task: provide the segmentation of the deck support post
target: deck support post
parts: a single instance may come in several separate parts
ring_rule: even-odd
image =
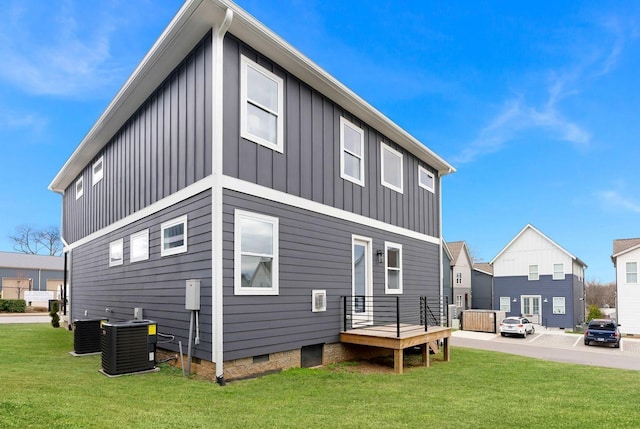
[[[397,374],[402,374],[403,372],[403,349],[394,349],[394,372]]]

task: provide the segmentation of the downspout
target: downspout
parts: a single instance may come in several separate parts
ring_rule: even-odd
[[[444,315],[444,289],[443,285],[444,281],[443,256],[443,246],[442,207],[442,175],[438,171],[438,195],[439,236],[439,271],[440,273],[439,278],[440,300],[441,304],[440,317],[441,321],[440,322],[443,326],[444,321],[448,320],[448,316],[445,320]]]
[[[53,191],[61,195],[62,199],[60,214],[60,239],[63,245],[64,264],[63,267],[63,293],[62,300],[63,316],[67,316],[67,301],[68,289],[70,286],[69,282],[68,269],[68,256],[70,253],[69,249],[65,251],[65,248],[68,248],[68,244],[64,237],[65,232],[64,229],[64,191]],[[72,324],[67,322],[68,326],[68,330],[72,330]]]
[[[223,262],[223,205],[222,201],[223,195],[222,183],[223,175],[223,121],[224,117],[223,92],[224,83],[223,76],[223,45],[224,37],[233,20],[233,10],[227,7],[224,19],[216,30],[214,27],[212,45],[212,70],[213,74],[212,95],[212,213],[211,221],[212,225],[212,347],[212,359],[215,363],[216,381],[221,385],[225,385],[223,367]]]

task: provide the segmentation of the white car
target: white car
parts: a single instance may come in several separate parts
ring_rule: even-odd
[[[503,337],[508,334],[513,335],[519,335],[525,338],[527,334],[535,334],[535,329],[532,322],[525,318],[519,317],[506,317],[500,324],[500,332]]]

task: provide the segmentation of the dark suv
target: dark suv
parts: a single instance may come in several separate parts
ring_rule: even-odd
[[[618,325],[615,320],[601,319],[592,319],[589,323],[587,328],[584,333],[584,344],[589,346],[591,342],[602,343],[608,343],[613,344],[615,348],[620,348],[620,332],[618,328]]]

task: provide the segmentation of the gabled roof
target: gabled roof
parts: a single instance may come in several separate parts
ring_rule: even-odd
[[[58,173],[49,186],[50,190],[61,193],[68,187],[132,115],[211,28],[220,28],[225,20],[231,17],[229,32],[278,64],[292,74],[410,152],[438,171],[441,176],[454,172],[455,168],[384,115],[274,33],[234,3],[227,0],[187,0],[150,50]]]
[[[29,269],[36,270],[40,269],[44,270],[63,271],[64,267],[64,261],[63,257],[59,256],[37,255],[11,252],[0,252],[0,267],[16,269]]]
[[[469,261],[473,264],[473,260],[471,257],[467,246],[465,241],[459,241],[453,242],[448,243],[449,248],[451,252],[452,257],[451,261],[451,265],[454,266],[459,257],[460,253],[464,250]]]
[[[473,269],[488,275],[493,275],[493,266],[489,263],[481,262],[483,263],[474,263],[473,265]]]
[[[630,251],[640,248],[640,238],[630,238],[628,239],[615,239],[613,242],[613,254],[611,257],[615,265],[615,259],[619,256]]]
[[[528,230],[531,230],[545,239],[550,243],[568,256],[577,263],[581,265],[582,267],[587,268],[587,265],[581,260],[569,252],[551,239],[540,231],[530,224],[528,224],[496,255],[490,262],[492,266],[496,260],[515,242]]]

